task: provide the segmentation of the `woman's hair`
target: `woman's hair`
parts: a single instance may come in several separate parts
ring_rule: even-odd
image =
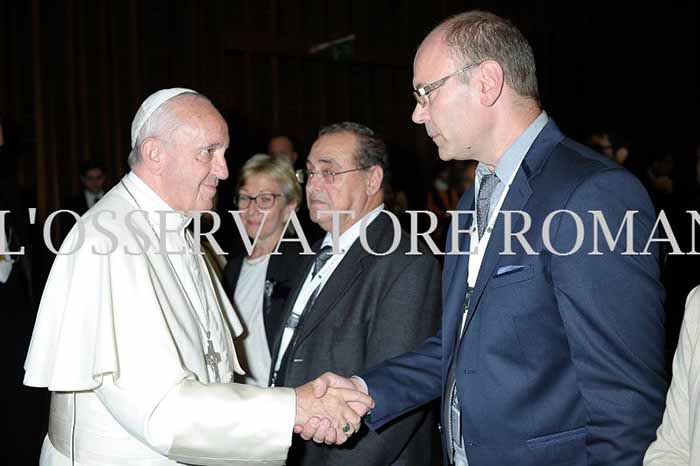
[[[247,160],[240,171],[238,181],[238,190],[244,185],[247,178],[257,175],[268,175],[279,184],[281,191],[288,204],[295,203],[297,208],[300,206],[302,199],[302,190],[300,185],[295,176],[294,170],[291,164],[285,160],[273,158],[266,154],[257,154]]]

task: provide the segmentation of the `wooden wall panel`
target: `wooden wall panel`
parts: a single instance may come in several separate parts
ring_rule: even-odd
[[[304,37],[305,32],[303,29],[303,17],[307,11],[304,10],[302,0],[277,0],[277,9],[278,15],[277,28],[274,32],[276,37]]]
[[[311,44],[327,40],[327,20],[328,16],[327,9],[327,0],[302,0],[302,9],[303,13],[302,20],[302,37]]]
[[[42,46],[43,42],[40,4],[38,0],[33,0],[31,6],[31,51],[33,59],[32,64],[32,85],[34,93],[33,98],[33,113],[34,119],[33,123],[34,131],[36,170],[36,205],[39,211],[39,217],[45,216],[49,206],[49,189],[52,185],[48,178],[49,167],[45,158],[45,152],[48,146],[46,139],[46,106],[44,100],[44,92],[42,71],[43,67],[43,54]]]
[[[623,7],[607,9],[604,15],[584,4],[552,5],[548,3],[436,1],[427,8],[416,8],[415,2],[396,0],[109,0],[10,1],[0,1],[0,51],[3,67],[0,73],[0,112],[9,114],[24,127],[24,139],[35,155],[22,161],[18,177],[25,186],[32,188],[43,211],[59,207],[62,199],[79,187],[77,165],[90,157],[103,157],[113,183],[125,172],[131,119],[142,99],[160,87],[190,86],[211,97],[231,124],[233,160],[238,161],[266,148],[267,136],[284,132],[298,140],[304,153],[315,138],[319,126],[338,120],[357,120],[375,128],[400,154],[401,167],[417,167],[426,174],[437,161],[435,148],[422,129],[410,122],[412,62],[414,50],[428,29],[445,16],[471,6],[487,7],[512,17],[535,47],[544,103],[561,126],[572,131],[606,119],[621,121],[624,128],[663,140],[663,130],[676,132],[694,127],[694,119],[673,114],[697,109],[697,5],[667,6],[659,12],[640,10],[635,24],[624,20],[628,12]],[[654,63],[667,57],[683,71],[673,79],[683,98],[666,95],[653,78]],[[352,53],[336,62],[329,54],[309,55],[310,46],[351,33],[356,35]],[[407,183],[420,188],[425,181],[415,178],[417,170],[405,170]],[[569,18],[565,28],[560,18]]]
[[[68,121],[74,122],[78,120],[78,103],[82,101],[77,98],[78,89],[76,65],[77,49],[76,30],[75,26],[77,18],[75,0],[68,0],[65,5],[64,22],[65,28],[64,39],[63,56],[65,67],[64,95],[66,99],[64,118]],[[71,124],[66,129],[64,146],[64,160],[67,166],[74,167],[79,166],[80,160],[79,142],[82,138],[79,134],[78,124]],[[67,181],[71,191],[76,191],[79,186],[79,180],[74,177],[68,177]]]
[[[279,118],[270,129],[270,134],[279,134],[287,132],[293,128],[294,134],[298,134],[300,126],[304,124],[303,112],[303,108],[306,103],[301,97],[299,90],[305,78],[306,67],[299,58],[293,57],[280,57],[278,61],[278,73],[276,89],[276,94],[279,105]]]
[[[351,65],[350,70],[350,79],[348,92],[351,104],[348,119],[352,121],[361,122],[366,122],[367,124],[374,119],[374,114],[376,94],[372,85],[372,80],[373,70],[360,65]]]

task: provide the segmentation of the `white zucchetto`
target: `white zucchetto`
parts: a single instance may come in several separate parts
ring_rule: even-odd
[[[132,122],[131,129],[131,147],[134,148],[137,139],[141,130],[146,123],[157,109],[169,100],[180,94],[187,93],[200,94],[194,90],[183,88],[172,88],[158,91],[148,97],[142,104],[138,110]]]

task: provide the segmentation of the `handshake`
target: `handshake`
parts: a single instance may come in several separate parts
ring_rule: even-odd
[[[361,380],[356,378],[350,379],[328,372],[314,380],[295,388],[296,398],[296,414],[294,431],[306,440],[312,439],[318,443],[342,445],[353,434],[359,431],[362,419],[374,406],[374,402],[368,394],[367,388]]]

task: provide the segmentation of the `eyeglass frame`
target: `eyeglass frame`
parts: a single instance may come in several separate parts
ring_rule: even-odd
[[[295,177],[299,183],[305,183],[311,180],[318,172],[321,176],[322,181],[325,176],[330,176],[331,180],[330,184],[334,184],[335,176],[338,175],[356,171],[365,170],[371,168],[377,164],[367,166],[336,172],[329,170],[320,170],[320,171],[305,169],[299,169],[295,171]],[[328,183],[325,180],[324,183]]]
[[[414,90],[413,94],[418,104],[423,108],[427,106],[429,102],[427,98],[428,95],[435,90],[441,87],[451,78],[472,68],[481,64],[482,63],[472,63],[446,76]]]
[[[271,209],[275,204],[277,198],[285,195],[281,193],[274,193],[264,192],[259,194],[256,196],[250,196],[246,194],[242,194],[238,193],[234,196],[234,204],[242,210],[248,209],[254,201],[256,206],[260,209]],[[269,195],[273,196],[272,204],[268,207],[264,207],[259,205],[257,201],[258,197]],[[248,198],[248,204],[244,207],[241,206],[238,198],[242,195]]]

